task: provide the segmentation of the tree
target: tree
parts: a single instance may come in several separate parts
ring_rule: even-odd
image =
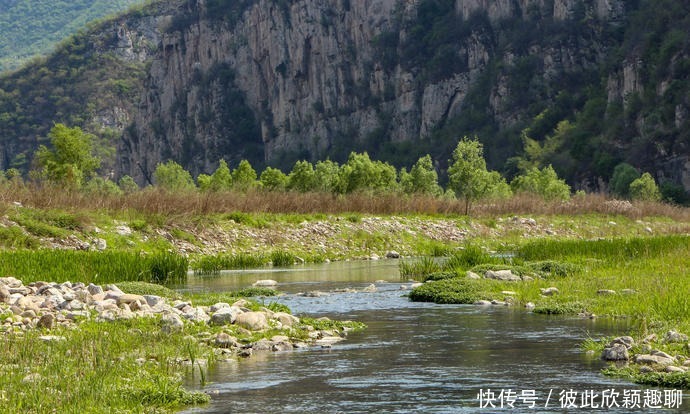
[[[564,180],[559,179],[554,169],[550,165],[542,169],[534,168],[530,169],[526,174],[516,177],[511,183],[511,187],[514,192],[525,192],[535,194],[540,196],[547,201],[559,199],[560,200],[568,200],[570,197],[571,188]]]
[[[455,196],[465,198],[465,214],[469,214],[469,208],[472,202],[481,198],[496,195],[503,195],[510,190],[502,177],[496,172],[489,172],[486,168],[486,162],[483,156],[483,145],[476,139],[471,139],[464,137],[458,144],[452,155],[452,160],[449,161],[450,166],[448,170],[449,180],[449,188],[454,191]]]
[[[214,192],[225,191],[229,191],[232,186],[232,178],[230,170],[225,160],[222,158],[219,162],[219,165],[215,172],[211,175],[209,185],[209,190]]]
[[[640,173],[631,165],[627,163],[620,163],[615,167],[609,183],[610,191],[615,195],[620,197],[627,198],[630,196],[630,184],[637,179],[640,178]]]
[[[288,182],[287,189],[296,190],[302,193],[312,191],[314,190],[316,183],[316,177],[313,165],[307,161],[302,160],[296,162],[292,170],[288,176]]]
[[[239,164],[237,168],[232,172],[232,180],[234,188],[240,191],[247,191],[251,188],[256,186],[257,182],[257,174],[251,165],[248,160],[242,160]]]
[[[260,182],[263,188],[267,190],[274,191],[280,191],[285,190],[288,182],[288,177],[280,170],[276,168],[271,167],[267,167],[260,175]]]
[[[360,154],[352,152],[349,156],[347,163],[342,166],[339,173],[338,191],[342,193],[350,193],[359,191],[394,190],[397,186],[396,178],[397,174],[394,167],[386,163],[379,161],[372,161],[366,152]]]
[[[93,146],[94,136],[83,131],[78,127],[70,128],[58,122],[48,133],[53,149],[52,151],[42,144],[37,151],[36,156],[38,164],[41,168],[39,177],[69,188],[80,188],[85,181],[91,178],[100,166],[100,159],[93,155]]]
[[[154,178],[157,186],[165,190],[173,192],[190,190],[195,188],[195,185],[190,173],[183,168],[182,166],[171,160],[166,163],[159,163],[154,172]]]
[[[427,154],[419,159],[413,166],[409,173],[405,170],[401,170],[400,181],[403,191],[407,194],[421,194],[437,196],[443,192],[438,183],[438,176],[433,166],[431,157]]]
[[[337,163],[330,160],[323,161],[318,161],[315,166],[315,190],[317,191],[331,193],[336,192],[340,167]]]
[[[122,192],[126,194],[130,194],[135,192],[139,190],[139,187],[132,177],[128,175],[125,175],[118,180],[118,185]]]
[[[630,196],[633,200],[650,201],[658,201],[662,198],[658,187],[653,177],[649,173],[645,172],[641,177],[636,179],[630,184],[629,191]]]

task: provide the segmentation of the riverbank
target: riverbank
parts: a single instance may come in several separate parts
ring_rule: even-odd
[[[268,289],[210,295],[198,294],[185,296],[160,286],[137,282],[126,282],[104,286],[94,284],[33,282],[26,284],[13,277],[0,278],[0,386],[0,412],[43,412],[68,410],[73,412],[165,412],[185,406],[203,404],[209,401],[208,395],[183,389],[183,377],[193,376],[204,385],[207,367],[224,360],[249,357],[256,352],[285,351],[313,346],[328,347],[344,339],[349,331],[363,329],[362,324],[321,319],[298,318],[282,305],[269,303],[265,306],[241,296],[248,294],[274,295],[274,291]]]
[[[491,254],[478,246],[470,246],[440,264],[424,262],[402,264],[402,272],[426,282],[411,292],[410,299],[443,303],[463,303],[481,306],[516,306],[536,313],[569,315],[582,318],[626,318],[634,326],[628,338],[591,338],[582,347],[593,356],[617,363],[605,371],[608,375],[616,375],[639,383],[677,388],[690,389],[690,343],[687,336],[690,331],[690,304],[688,297],[690,254],[690,235],[668,235],[663,236],[630,237],[589,240],[543,240],[525,241],[503,246],[505,254]]]

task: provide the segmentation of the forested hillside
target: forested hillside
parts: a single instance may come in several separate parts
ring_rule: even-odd
[[[407,167],[429,152],[443,182],[449,158],[460,137],[476,135],[483,144],[488,165],[510,178],[531,168],[550,165],[576,189],[605,190],[617,166],[630,164],[638,173],[649,172],[672,192],[690,188],[690,3],[668,0],[529,0],[492,2],[480,0],[375,0],[326,2],[315,0],[179,0],[153,3],[128,15],[106,22],[66,42],[47,60],[0,79],[0,168],[30,169],[34,152],[55,122],[84,128],[100,137],[104,173],[129,174],[140,183],[150,182],[157,164],[173,159],[194,175],[213,172],[222,158],[235,167],[242,158],[261,168],[268,165],[289,169],[297,159],[346,161],[351,151],[366,151],[374,158]]]
[[[46,54],[62,39],[86,27],[89,22],[125,10],[132,5],[143,3],[145,0],[71,0],[67,1],[57,0],[0,0],[0,71],[15,69],[33,56]]]

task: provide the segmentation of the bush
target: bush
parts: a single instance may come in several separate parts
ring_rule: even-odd
[[[171,160],[166,163],[159,163],[154,172],[154,178],[157,186],[163,189],[171,192],[175,192],[194,189],[195,185],[193,180],[189,172],[185,170],[182,166]]]
[[[645,201],[659,201],[661,198],[661,193],[653,177],[648,173],[644,173],[641,177],[630,183],[629,192],[631,199]]]
[[[568,200],[570,197],[571,188],[564,180],[559,179],[554,169],[550,165],[542,169],[534,168],[530,169],[527,174],[516,177],[511,183],[512,190],[515,192],[524,192],[538,195],[547,201],[556,200]]]
[[[630,184],[640,176],[639,172],[631,165],[627,163],[621,163],[615,167],[609,183],[610,190],[614,195],[625,198],[629,197]]]
[[[278,169],[270,167],[268,167],[260,174],[260,182],[263,188],[270,191],[281,191],[285,189],[287,185],[288,181],[288,177],[284,173]]]

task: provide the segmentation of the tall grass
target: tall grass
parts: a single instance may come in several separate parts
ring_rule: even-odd
[[[167,252],[148,255],[137,253],[117,251],[96,252],[61,250],[21,250],[19,251],[0,251],[0,274],[14,276],[26,283],[41,280],[55,282],[69,281],[73,282],[96,283],[107,283],[121,281],[139,281],[159,283],[180,283],[186,281],[188,263],[186,258],[178,254]]]
[[[89,195],[73,191],[59,191],[41,186],[27,185],[23,186],[0,186],[0,204],[10,205],[13,201],[41,209],[89,210],[102,209],[113,211],[132,210],[147,214],[178,215],[201,215],[211,213],[223,213],[234,214],[239,221],[250,219],[237,213],[322,213],[333,214],[346,213],[397,214],[412,213],[465,215],[465,201],[425,196],[411,196],[392,194],[369,195],[365,194],[335,195],[327,193],[307,193],[252,191],[245,193],[230,192],[204,193],[196,191],[172,193],[153,188],[119,196]],[[549,214],[568,215],[597,213],[611,215],[622,215],[634,219],[651,216],[664,216],[683,221],[690,221],[690,209],[654,202],[619,202],[598,194],[589,194],[575,197],[567,202],[556,201],[546,202],[537,196],[517,195],[506,199],[481,201],[474,204],[469,212],[472,217],[492,217],[509,214]]]
[[[599,240],[538,240],[523,244],[517,249],[516,256],[529,261],[538,260],[557,259],[569,257],[580,257],[613,259],[617,258],[626,259],[657,256],[663,253],[682,250],[690,253],[690,236],[684,235],[666,235],[644,238],[622,238]]]
[[[271,260],[262,254],[218,254],[216,255],[210,255],[202,256],[194,260],[191,265],[192,269],[196,274],[203,275],[211,275],[218,274],[222,270],[255,268],[264,266]]]

